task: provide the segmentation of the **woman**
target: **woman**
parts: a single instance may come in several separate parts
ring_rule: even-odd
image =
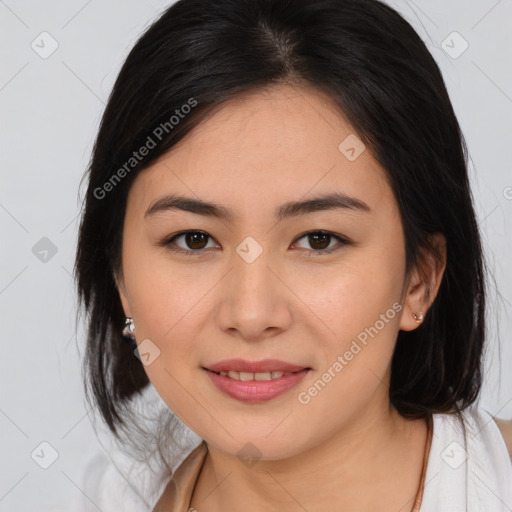
[[[485,339],[485,268],[466,167],[466,147],[439,69],[418,35],[394,10],[377,0],[218,0],[181,0],[169,8],[139,39],[122,68],[106,107],[91,160],[75,268],[80,298],[89,316],[86,361],[88,389],[108,428],[118,437],[133,416],[130,401],[151,384],[169,410],[202,439],[177,468],[166,452],[173,440],[169,423],[159,426],[158,451],[166,465],[146,495],[147,510],[278,510],[437,510],[506,510],[512,506],[512,469],[503,436],[489,414],[475,405],[481,385],[481,360]]]

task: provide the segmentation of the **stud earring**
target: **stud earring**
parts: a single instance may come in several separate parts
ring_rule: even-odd
[[[122,333],[123,337],[127,339],[127,341],[133,344],[135,343],[135,337],[134,333],[135,327],[133,320],[133,318],[127,317],[126,318],[125,323],[125,327],[123,328]]]
[[[418,324],[423,320],[423,314],[420,310],[419,314],[413,313],[412,314],[413,318],[415,319]]]

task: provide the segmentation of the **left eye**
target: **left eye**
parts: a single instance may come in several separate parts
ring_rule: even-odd
[[[314,252],[331,252],[331,250],[335,249],[336,245],[330,247],[330,243],[335,239],[339,240],[339,245],[343,245],[349,242],[341,236],[335,235],[329,232],[321,231],[313,231],[315,232],[310,232],[303,235],[296,240],[300,240],[306,238],[309,245],[313,248]],[[307,249],[309,248],[305,247]]]

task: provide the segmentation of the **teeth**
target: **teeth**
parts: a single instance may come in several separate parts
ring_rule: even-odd
[[[270,380],[282,377],[283,376],[291,375],[294,372],[283,372],[279,371],[265,372],[261,372],[253,373],[249,372],[225,371],[221,371],[220,374],[222,376],[226,376],[232,379],[237,380],[243,381],[262,380]]]

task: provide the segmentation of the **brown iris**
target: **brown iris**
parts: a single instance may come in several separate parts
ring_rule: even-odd
[[[207,234],[198,232],[192,232],[184,234],[185,241],[188,247],[192,249],[203,249],[206,245],[209,237]]]
[[[316,233],[312,234],[309,234],[308,237],[309,242],[314,249],[324,249],[329,246],[331,236],[329,234],[323,233]],[[319,247],[314,244],[318,244],[321,246]]]

